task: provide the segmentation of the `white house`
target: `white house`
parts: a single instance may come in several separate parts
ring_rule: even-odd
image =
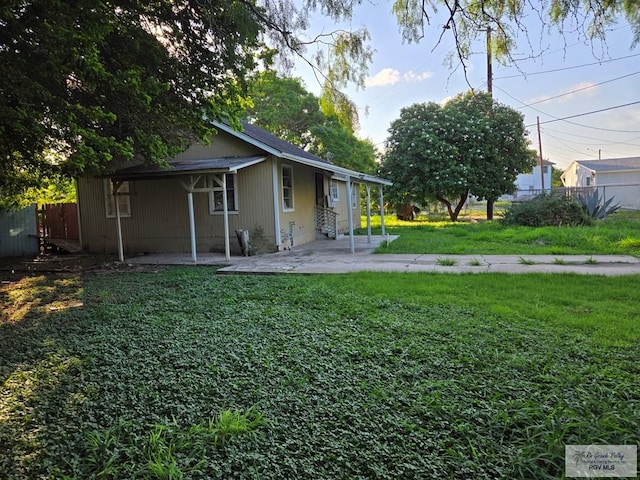
[[[552,175],[552,168],[554,163],[547,160],[543,160],[542,171],[539,163],[528,173],[519,174],[516,179],[515,184],[516,187],[512,195],[505,195],[501,197],[501,199],[508,200],[513,200],[520,197],[540,194],[543,190],[548,193],[551,189]],[[543,177],[544,179],[544,188],[543,185]]]
[[[615,202],[620,204],[625,208],[640,209],[640,157],[628,157],[597,160],[578,160],[571,163],[561,176],[564,187],[594,187],[606,198],[615,197]]]

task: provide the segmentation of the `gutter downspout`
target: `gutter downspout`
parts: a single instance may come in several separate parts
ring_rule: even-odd
[[[275,242],[276,250],[279,251],[281,244],[281,232],[280,221],[279,206],[278,171],[278,165],[276,157],[272,157],[272,182],[273,200],[274,220],[275,238]]]

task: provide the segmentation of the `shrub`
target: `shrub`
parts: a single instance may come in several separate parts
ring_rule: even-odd
[[[559,226],[563,225],[567,226],[584,225],[590,223],[590,219],[582,208],[579,203],[562,195],[548,194],[541,194],[528,201],[520,203],[515,203],[508,207],[503,214],[502,223],[506,225],[512,225],[538,227],[547,226]]]

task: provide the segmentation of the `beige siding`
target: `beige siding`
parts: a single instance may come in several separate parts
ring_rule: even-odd
[[[348,210],[351,206],[351,202],[347,194],[347,183],[341,180],[337,180],[338,184],[338,201],[334,203],[334,209],[338,215],[337,219],[338,227],[338,232],[342,234],[349,234]],[[361,228],[361,222],[360,191],[360,183],[354,183],[352,188],[356,191],[355,195],[357,196],[357,207],[353,211],[354,228]]]
[[[293,242],[294,246],[310,242],[316,239],[314,218],[315,214],[315,174],[317,170],[310,167],[283,160],[278,163],[278,182],[279,196],[278,201],[280,213],[280,225],[283,238],[288,237],[291,231],[293,234]],[[293,167],[293,191],[294,207],[293,211],[283,211],[282,170],[281,166],[284,164]],[[286,240],[284,243],[286,247]]]
[[[211,137],[209,145],[199,144],[195,144],[190,147],[184,152],[176,156],[176,160],[187,160],[202,159],[229,156],[247,156],[264,154],[264,152],[256,147],[245,142],[241,142],[230,134],[220,130],[218,134]]]

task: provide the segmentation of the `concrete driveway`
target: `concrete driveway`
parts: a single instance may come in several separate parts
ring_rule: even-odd
[[[516,273],[570,273],[608,275],[621,275],[640,274],[640,259],[633,256],[581,255],[468,255],[424,254],[371,254],[387,237],[373,236],[370,244],[365,236],[355,236],[355,253],[350,253],[348,237],[337,240],[319,240],[286,251],[249,257],[234,256],[228,264],[222,254],[198,254],[197,265],[223,265],[216,273],[225,274],[264,274],[287,273],[309,274],[322,273],[343,273],[363,271],[388,272],[484,273],[491,272]],[[125,263],[136,264],[193,265],[190,254],[156,254],[127,259]],[[390,242],[398,237],[388,236]]]

